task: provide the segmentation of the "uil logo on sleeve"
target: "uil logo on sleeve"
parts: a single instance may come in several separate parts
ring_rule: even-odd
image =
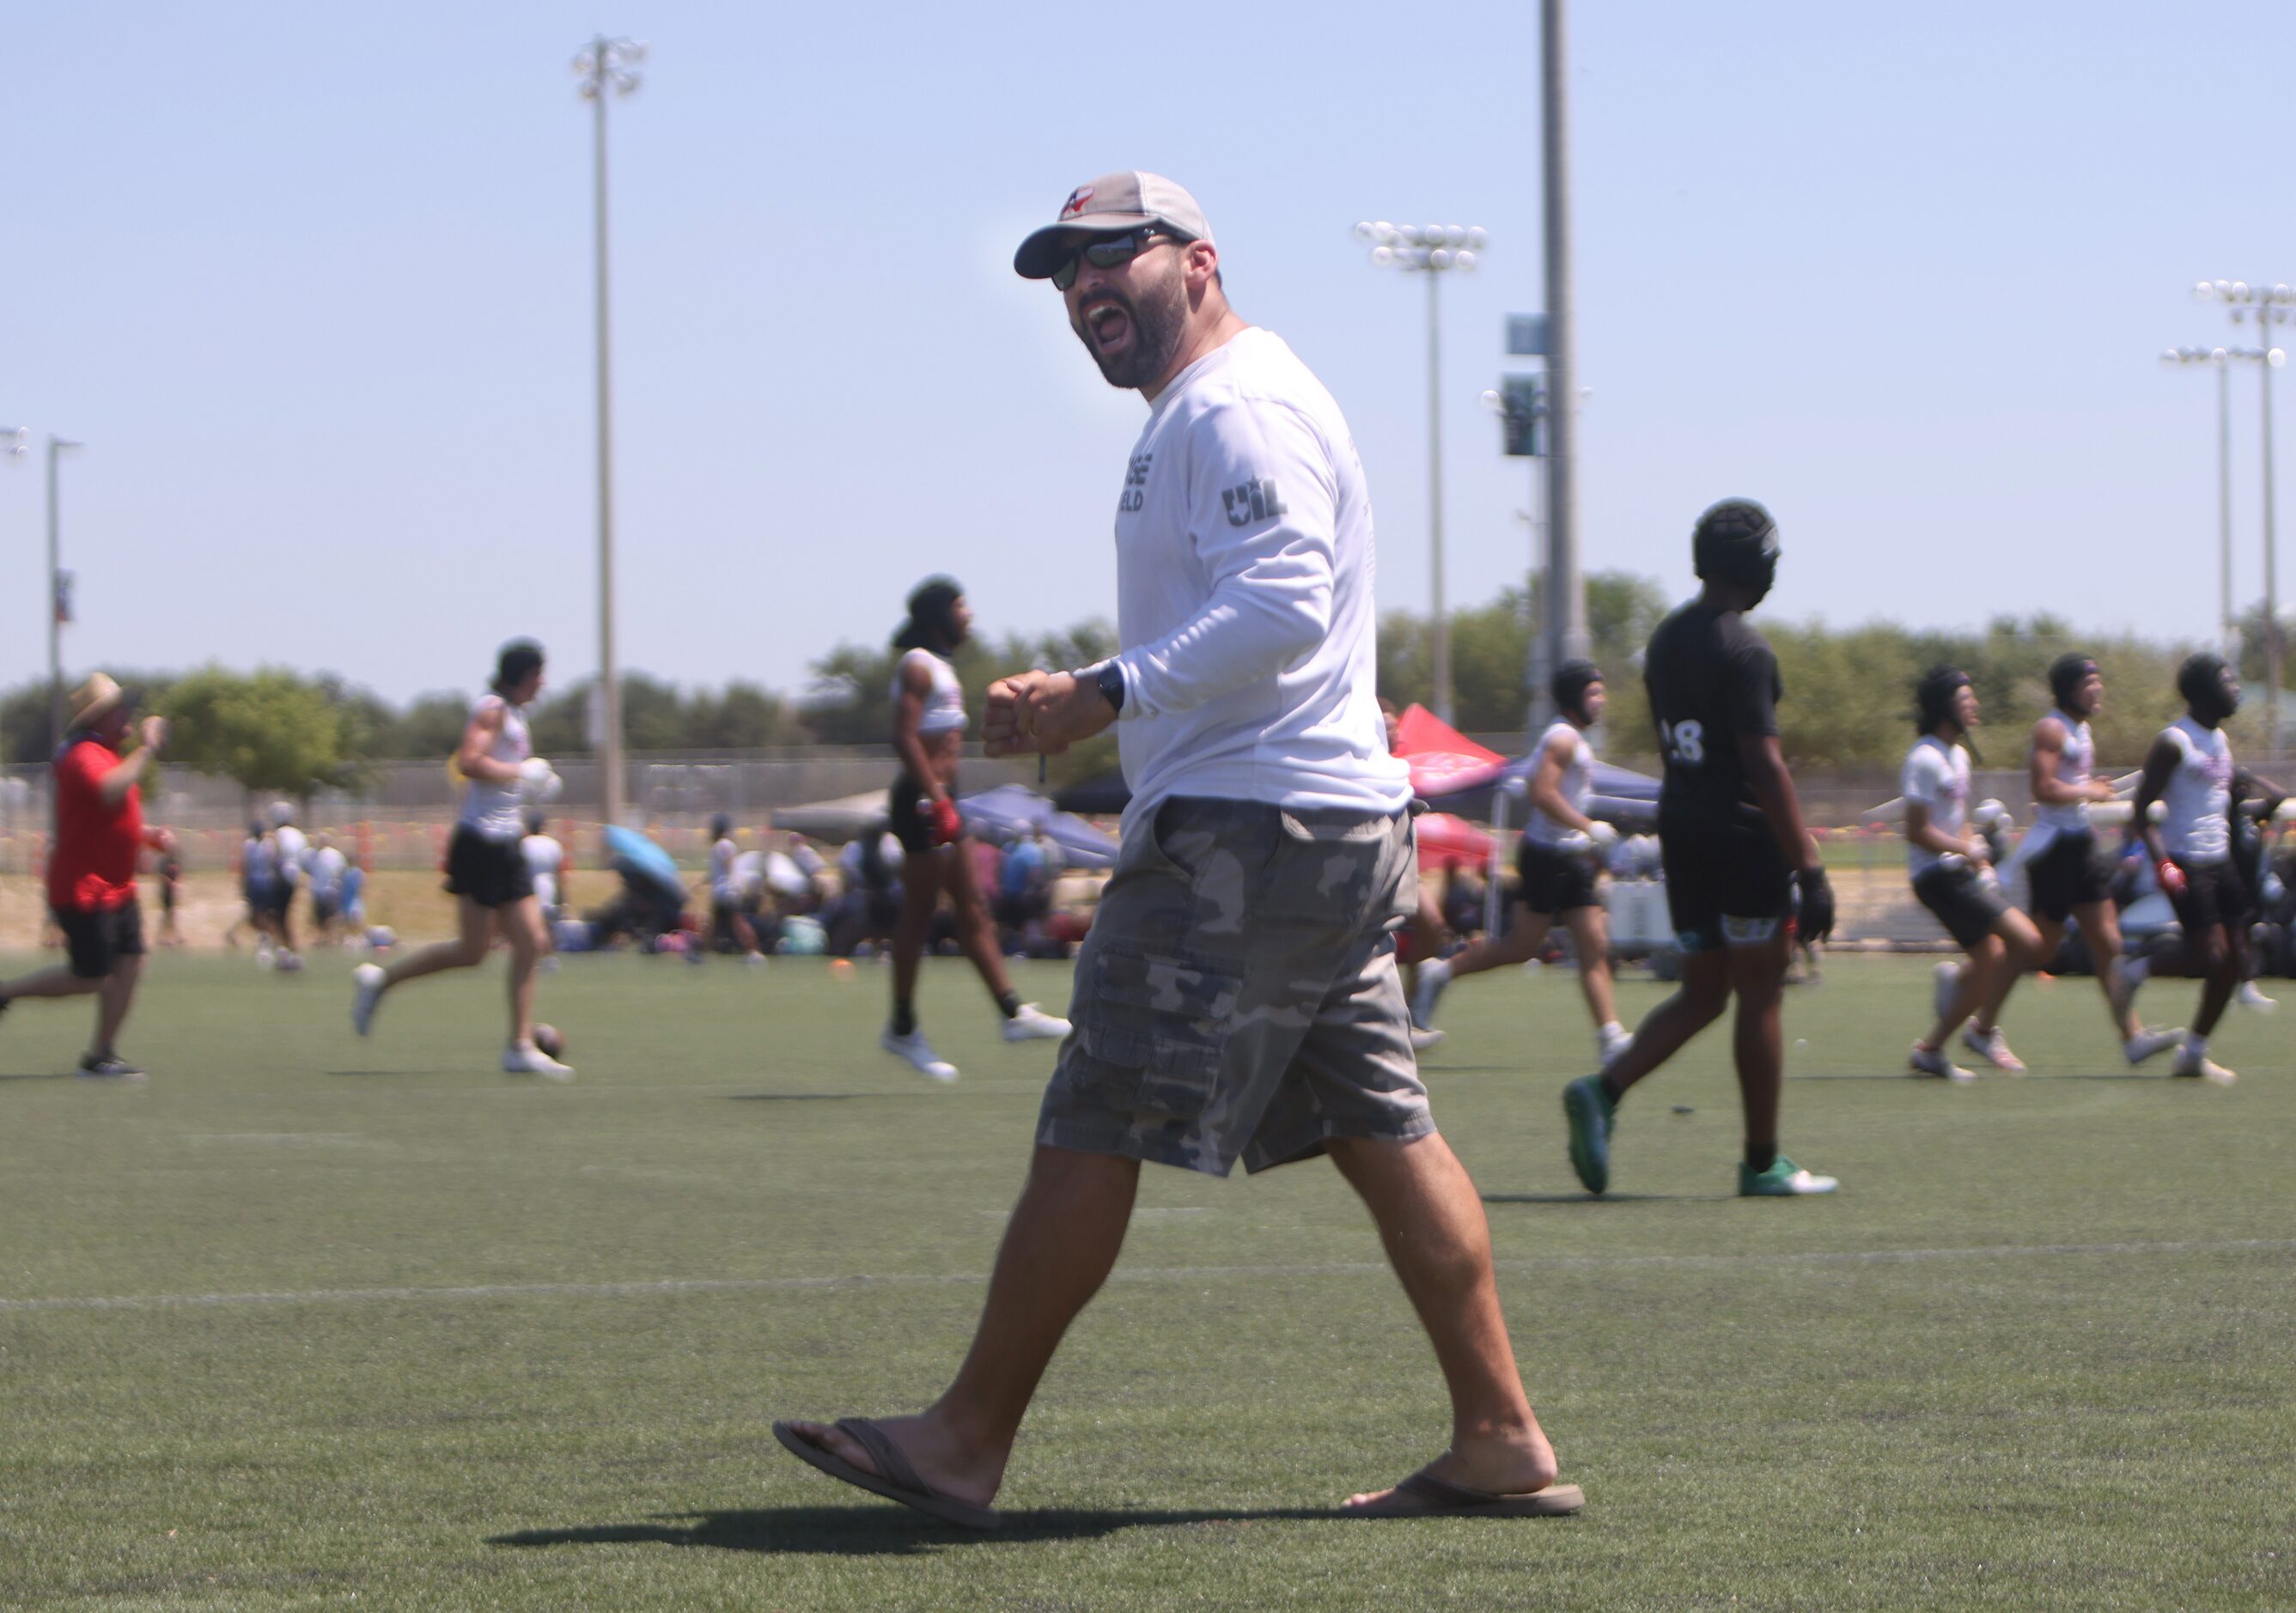
[[[1281,501],[1272,478],[1260,478],[1223,491],[1222,497],[1228,522],[1234,527],[1242,528],[1258,522],[1277,519],[1289,512]]]

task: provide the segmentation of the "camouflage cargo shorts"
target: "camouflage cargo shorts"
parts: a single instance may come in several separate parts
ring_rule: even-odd
[[[1332,1137],[1409,1141],[1435,1129],[1413,1052],[1391,931],[1415,909],[1416,860],[1409,816],[1291,809],[1245,801],[1175,798],[1129,828],[1077,966],[1069,1037],[1043,1101],[1037,1140],[1046,1146],[1120,1155],[1226,1175],[1240,1157],[1250,1172],[1321,1154]]]

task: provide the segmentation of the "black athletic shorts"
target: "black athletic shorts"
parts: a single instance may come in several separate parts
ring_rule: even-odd
[[[1792,880],[1767,823],[1724,822],[1686,815],[1660,817],[1659,833],[1670,917],[1679,948],[1686,954],[1764,944],[1776,939],[1792,908]]]
[[[313,921],[316,924],[323,926],[332,921],[336,913],[337,905],[334,900],[315,891],[311,895],[309,903]]]
[[[2109,872],[2099,861],[2095,839],[2092,831],[2059,832],[2047,847],[2027,865],[2032,914],[2060,923],[2070,916],[2075,908],[2109,900]]]
[[[906,854],[918,854],[934,849],[932,814],[930,797],[917,782],[904,773],[892,785],[889,793],[890,829]]]
[[[2210,864],[2187,864],[2177,860],[2175,864],[2185,875],[2186,888],[2183,895],[2171,897],[2172,905],[2187,939],[2197,941],[2209,929],[2221,925],[2229,930],[2239,930],[2251,915],[2248,886],[2230,860]]]
[[[281,881],[268,888],[260,912],[274,917],[287,917],[291,912],[296,886]]]
[[[1525,839],[1518,846],[1517,868],[1521,881],[1519,897],[1534,914],[1550,917],[1597,904],[1595,862],[1589,857],[1573,855]]]
[[[143,955],[146,951],[141,921],[140,903],[131,899],[114,908],[53,907],[52,911],[57,925],[66,938],[70,970],[75,978],[101,979],[111,974],[120,958]]]
[[[469,897],[489,910],[508,905],[535,894],[530,875],[516,840],[494,841],[464,826],[456,826],[448,847],[446,889],[451,894]]]
[[[1983,880],[1965,861],[1934,865],[1913,879],[1913,890],[1924,907],[1938,918],[1957,944],[1967,949],[1994,932],[1994,927],[2010,905],[1997,882]]]

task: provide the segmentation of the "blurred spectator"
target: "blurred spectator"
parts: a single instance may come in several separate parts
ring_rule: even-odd
[[[161,927],[157,939],[160,945],[176,948],[184,944],[178,923],[178,910],[184,896],[183,871],[178,841],[174,834],[163,830],[159,832],[160,858],[157,867],[157,883],[163,915]]]
[[[145,955],[135,877],[141,851],[156,845],[157,832],[147,835],[142,817],[140,782],[165,743],[168,725],[157,716],[143,720],[138,748],[127,756],[120,753],[130,731],[130,699],[112,679],[99,672],[74,692],[67,734],[53,762],[55,839],[45,869],[47,902],[69,949],[69,962],[0,985],[0,1014],[19,1000],[98,995],[94,1036],[77,1071],[84,1078],[142,1079],[145,1072],[119,1057],[115,1043],[132,1006]]]
[[[338,926],[341,913],[343,882],[349,861],[326,831],[316,836],[308,856],[308,887],[314,938],[321,946],[331,944],[338,938]]]
[[[1484,928],[1486,885],[1480,877],[1458,860],[1447,860],[1445,889],[1440,910],[1443,924],[1456,937],[1468,938],[1480,933]]]
[[[840,856],[839,866],[843,877],[843,894],[823,915],[830,953],[841,956],[854,955],[865,947],[880,953],[888,946],[902,909],[903,893],[899,875],[906,853],[881,820],[849,844]]]

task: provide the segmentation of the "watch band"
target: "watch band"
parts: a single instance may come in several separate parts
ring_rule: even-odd
[[[1113,659],[1103,664],[1096,675],[1096,685],[1099,692],[1108,702],[1112,710],[1120,713],[1123,708],[1126,693],[1124,677],[1120,665]]]

